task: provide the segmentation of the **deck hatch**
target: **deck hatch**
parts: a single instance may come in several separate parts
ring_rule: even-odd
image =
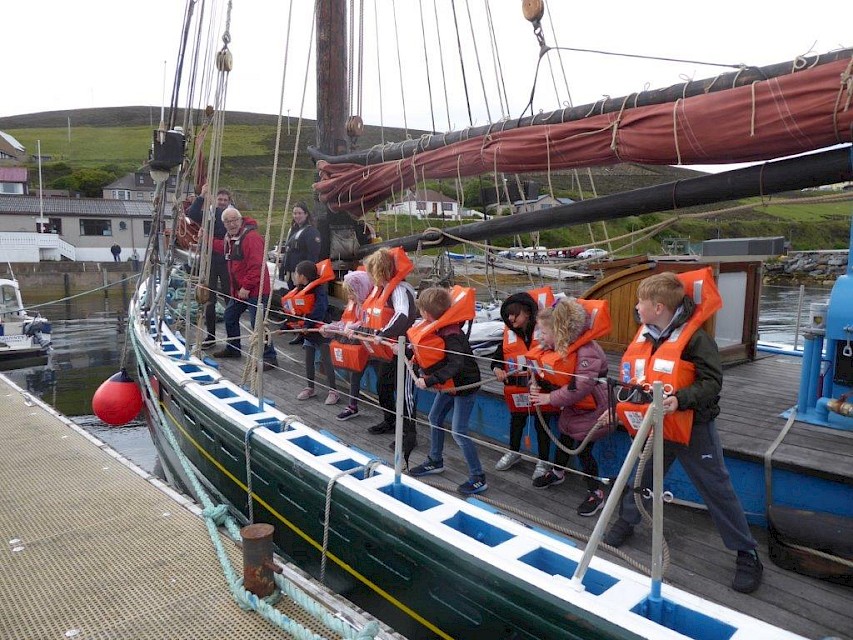
[[[729,640],[738,629],[719,620],[665,599],[655,608],[649,599],[645,599],[633,607],[631,611],[663,626],[695,640]]]
[[[549,575],[559,575],[571,580],[577,566],[577,562],[540,546],[519,558],[520,561]],[[588,593],[599,596],[619,581],[616,578],[589,567],[582,582]]]
[[[442,523],[490,547],[494,547],[516,536],[498,527],[477,518],[462,511],[459,511]]]
[[[210,388],[209,392],[216,397],[220,399],[225,399],[230,398],[237,397],[237,393],[226,387],[221,387],[223,388],[211,389]]]
[[[427,495],[411,487],[401,483],[393,483],[378,489],[380,491],[413,508],[421,512],[432,508],[442,503],[438,500]]]
[[[333,449],[306,435],[291,439],[290,442],[311,454],[315,456],[319,456],[326,455],[333,452]]]
[[[342,471],[347,471],[359,467],[359,466],[364,467],[364,465],[350,458],[333,462],[330,464]],[[350,476],[362,480],[366,479],[366,469],[363,468],[359,471],[350,474]]]

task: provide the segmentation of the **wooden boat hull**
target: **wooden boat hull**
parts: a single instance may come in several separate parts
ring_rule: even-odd
[[[664,612],[660,619],[648,614],[648,581],[637,573],[594,557],[579,591],[570,581],[582,555],[571,541],[547,534],[425,485],[405,475],[396,480],[390,467],[378,463],[372,475],[356,468],[371,464],[372,456],[297,422],[288,423],[285,415],[221,377],[214,365],[185,355],[182,340],[166,327],[158,334],[149,320],[140,318],[132,304],[129,327],[140,379],[152,381],[145,394],[153,432],[165,466],[180,477],[189,467],[216,496],[245,518],[247,513],[246,443],[248,439],[255,520],[274,524],[278,548],[297,565],[317,576],[321,565],[327,490],[331,480],[326,583],[411,638],[559,638],[572,639],[683,638],[689,625],[715,629],[707,638],[793,638],[797,636],[663,584]],[[166,445],[170,434],[186,459],[186,468]]]

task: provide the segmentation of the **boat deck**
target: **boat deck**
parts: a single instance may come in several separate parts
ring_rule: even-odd
[[[853,590],[779,568],[767,558],[767,531],[760,527],[752,527],[765,565],[764,584],[754,595],[741,595],[730,588],[735,556],[724,547],[706,511],[684,507],[667,507],[665,531],[671,554],[671,564],[664,578],[674,585],[809,638],[853,638]],[[760,460],[785,423],[778,415],[795,404],[800,361],[782,356],[768,356],[746,365],[727,368],[718,425],[728,455]],[[575,509],[586,493],[581,477],[569,476],[563,485],[540,491],[530,486],[533,463],[525,460],[506,472],[493,472],[494,465],[505,449],[500,443],[483,440],[478,448],[491,489],[479,497],[521,519],[589,536],[597,519],[577,516]],[[380,414],[372,399],[361,399],[359,416],[344,422],[334,419],[346,403],[325,407],[325,377],[317,375],[317,397],[301,403],[294,398],[305,385],[302,349],[278,340],[279,368],[265,374],[264,395],[287,413],[295,413],[306,424],[329,431],[342,440],[391,462],[394,458],[389,448],[393,435],[371,436],[366,429],[378,421]],[[796,424],[774,455],[774,467],[815,468],[835,479],[847,483],[853,482],[853,434]],[[426,480],[451,492],[467,478],[466,467],[457,446],[448,438],[445,448],[445,473]],[[651,532],[647,527],[641,527],[624,548],[632,558],[650,567]],[[425,457],[428,445],[428,428],[425,415],[419,414],[419,443],[410,460],[415,465]],[[220,360],[221,372],[233,380],[240,381],[244,360]],[[485,390],[499,391],[487,384]]]
[[[0,376],[0,484],[0,526],[6,543],[0,571],[0,638],[154,638],[292,638],[255,613],[243,611],[233,599],[198,508],[51,410],[31,398],[4,377]],[[361,624],[367,619],[349,603],[306,579],[289,566],[284,572],[333,612],[343,611]],[[281,613],[323,637],[340,638],[285,597],[275,606]],[[221,539],[237,574],[242,576],[242,551],[224,535]],[[381,631],[380,638],[401,637]]]

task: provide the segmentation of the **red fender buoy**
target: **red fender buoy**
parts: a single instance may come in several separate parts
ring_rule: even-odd
[[[112,426],[118,426],[126,424],[136,417],[142,408],[143,402],[142,395],[138,386],[128,375],[126,369],[123,369],[101,384],[93,396],[92,401],[93,410],[96,416],[105,423]]]

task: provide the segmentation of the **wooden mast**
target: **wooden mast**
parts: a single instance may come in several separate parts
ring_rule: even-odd
[[[317,108],[316,129],[316,147],[325,154],[338,155],[347,153],[346,120],[348,115],[347,56],[347,13],[345,0],[319,0],[317,4],[316,27]],[[320,258],[329,256],[329,211],[325,204],[315,200],[314,207],[315,216],[322,240]]]

